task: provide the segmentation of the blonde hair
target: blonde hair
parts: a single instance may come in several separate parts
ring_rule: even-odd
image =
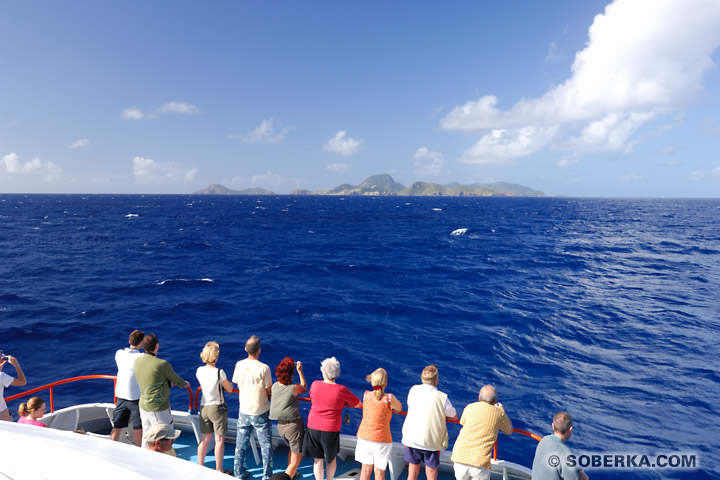
[[[219,356],[219,345],[216,341],[211,341],[206,343],[200,355],[201,359],[204,363],[212,363],[216,362]]]
[[[438,368],[434,365],[429,365],[424,368],[421,375],[421,379],[423,384],[427,384],[434,385],[438,377]]]
[[[18,414],[21,416],[25,416],[30,414],[31,412],[40,408],[46,403],[41,397],[36,397],[29,399],[27,403],[21,403],[18,410]]]
[[[381,387],[378,389],[374,389],[373,393],[379,401],[384,394],[384,390],[387,385],[388,381],[388,376],[386,370],[382,368],[378,368],[372,373],[366,376],[366,381],[370,382],[373,387]]]

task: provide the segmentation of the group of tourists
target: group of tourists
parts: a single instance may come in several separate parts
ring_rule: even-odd
[[[203,393],[199,418],[201,437],[198,447],[198,463],[203,466],[210,442],[214,435],[216,469],[244,480],[249,477],[246,460],[251,434],[255,431],[261,451],[263,480],[291,480],[301,475],[297,471],[303,456],[313,458],[313,472],[316,480],[333,480],[337,468],[343,407],[362,408],[363,413],[357,436],[355,459],[362,464],[360,480],[369,480],[374,472],[375,480],[384,480],[393,446],[390,423],[393,413],[402,412],[403,406],[396,396],[386,391],[389,374],[380,367],[366,377],[371,387],[360,399],[344,386],[337,383],[341,369],[335,356],[321,361],[322,380],[315,380],[309,389],[311,404],[306,427],[299,410],[299,395],[308,392],[302,364],[286,356],[275,369],[277,381],[273,384],[270,367],[260,361],[261,343],[256,335],[245,342],[246,358],[237,362],[231,380],[217,365],[220,350],[217,342],[207,342],[199,356],[204,364],[196,370],[196,376]],[[181,433],[173,428],[169,399],[170,386],[187,387],[189,383],[176,374],[168,362],[157,357],[159,341],[156,335],[136,330],[129,335],[129,347],[116,352],[115,358],[118,369],[115,394],[117,403],[113,416],[112,440],[119,440],[122,430],[132,424],[134,444],[163,453],[172,452],[172,443]],[[429,365],[421,373],[421,384],[411,387],[407,399],[407,413],[402,429],[403,459],[408,465],[407,480],[417,480],[424,463],[427,480],[437,480],[440,453],[450,445],[446,421],[459,418],[447,395],[438,389],[439,377],[437,366]],[[451,453],[456,480],[486,480],[490,478],[491,454],[499,432],[511,435],[513,428],[493,385],[485,385],[479,390],[478,401],[466,406],[459,422],[462,426]],[[588,480],[583,471],[564,462],[551,462],[550,458],[567,458],[571,453],[564,443],[572,434],[572,419],[568,413],[560,412],[552,419],[553,434],[545,436],[537,447],[532,473],[534,480]],[[240,398],[233,472],[223,468],[225,434],[228,430],[228,411],[225,394],[233,391],[236,384]],[[272,474],[272,421],[277,421],[278,431],[289,447],[287,466],[284,472]],[[6,362],[16,367],[18,379],[0,372],[0,419],[11,419],[2,395],[5,385],[25,385],[25,377],[16,358],[0,358],[0,371]],[[45,426],[37,420],[42,417],[46,406],[40,397],[34,397],[20,407],[21,422]],[[300,382],[293,382],[296,371]]]
[[[392,450],[391,417],[404,408],[400,400],[387,391],[388,373],[380,367],[366,377],[371,387],[360,399],[344,386],[337,383],[341,371],[340,364],[334,356],[321,361],[322,380],[315,380],[309,387],[310,409],[306,426],[299,410],[299,396],[309,391],[301,362],[285,357],[275,369],[277,381],[273,384],[270,366],[260,361],[261,343],[257,336],[251,336],[245,343],[246,358],[237,362],[231,379],[218,367],[219,349],[217,342],[207,342],[200,355],[204,365],[197,369],[196,376],[203,392],[199,417],[201,437],[198,447],[198,463],[203,466],[211,437],[215,439],[216,469],[245,480],[250,476],[246,462],[248,446],[254,430],[261,450],[263,480],[291,480],[300,475],[297,471],[303,456],[313,458],[313,472],[316,480],[333,480],[337,468],[343,407],[362,407],[363,415],[357,434],[355,459],[362,464],[361,480],[369,480],[374,472],[375,480],[384,480]],[[113,421],[115,429],[127,427],[128,417],[122,405],[133,401],[139,404],[140,424],[135,424],[136,444],[139,427],[146,431],[153,425],[160,425],[169,434],[173,432],[169,401],[169,385],[185,387],[188,383],[178,376],[167,362],[157,359],[158,341],[152,333],[141,340],[147,356],[138,355],[142,332],[136,331],[130,337],[130,347],[117,353],[118,375],[118,407]],[[450,445],[446,421],[459,419],[447,395],[438,389],[439,377],[437,366],[431,365],[422,369],[421,384],[412,387],[407,398],[407,414],[402,430],[403,458],[408,464],[408,480],[416,480],[424,463],[427,480],[437,480],[440,453]],[[489,480],[492,449],[499,432],[510,434],[514,430],[493,386],[485,385],[479,390],[478,401],[467,406],[459,420],[462,427],[451,455],[457,480]],[[584,480],[588,477],[579,469],[563,467],[553,468],[546,457],[561,452],[572,431],[572,418],[562,411],[553,420],[554,433],[540,441],[533,467],[533,478],[544,480],[551,479]],[[228,411],[225,394],[233,391],[235,384],[239,392],[239,409],[233,472],[223,468],[225,434],[228,430]],[[272,476],[272,420],[277,422],[279,434],[289,446],[287,469]],[[121,400],[126,390],[120,383],[131,380],[133,370],[139,388],[133,391],[133,399]],[[293,382],[296,371],[300,382]]]

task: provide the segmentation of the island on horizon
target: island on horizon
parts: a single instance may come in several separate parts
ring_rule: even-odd
[[[544,193],[521,185],[506,182],[476,183],[465,185],[455,182],[443,185],[435,183],[423,182],[415,182],[408,187],[394,181],[390,174],[381,174],[368,177],[359,185],[342,184],[331,189],[312,191],[301,189],[292,190],[289,195],[338,195],[345,196],[354,195],[377,196],[455,196],[512,197],[545,197]],[[195,191],[194,194],[237,195],[279,195],[275,192],[260,188],[252,188],[240,190],[233,190],[219,184],[213,184],[206,188]]]

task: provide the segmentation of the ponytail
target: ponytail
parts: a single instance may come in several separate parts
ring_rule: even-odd
[[[366,376],[366,381],[370,382],[373,387],[373,392],[377,399],[381,400],[384,394],[384,390],[387,384],[388,380],[387,372],[382,368],[378,368],[371,374]]]
[[[19,416],[28,416],[31,412],[40,408],[46,403],[41,397],[36,397],[31,398],[27,403],[20,404],[18,411]]]

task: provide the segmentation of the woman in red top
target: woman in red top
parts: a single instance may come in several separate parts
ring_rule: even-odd
[[[383,368],[379,368],[365,378],[373,387],[373,391],[365,391],[363,401],[363,417],[357,433],[357,442],[355,458],[362,463],[362,467],[360,480],[369,480],[374,468],[375,480],[384,480],[388,462],[392,449],[392,438],[390,428],[390,422],[393,412],[402,412],[402,404],[394,395],[384,392],[388,382],[387,372]]]
[[[316,480],[323,480],[325,472],[323,459],[327,465],[327,480],[333,480],[337,465],[336,458],[339,451],[339,434],[342,421],[341,416],[342,409],[346,405],[358,408],[362,406],[362,402],[344,386],[334,383],[340,374],[340,363],[333,356],[321,362],[321,370],[323,377],[323,381],[314,381],[310,388],[309,395],[312,403],[302,448],[303,455],[314,458],[313,470]]]

